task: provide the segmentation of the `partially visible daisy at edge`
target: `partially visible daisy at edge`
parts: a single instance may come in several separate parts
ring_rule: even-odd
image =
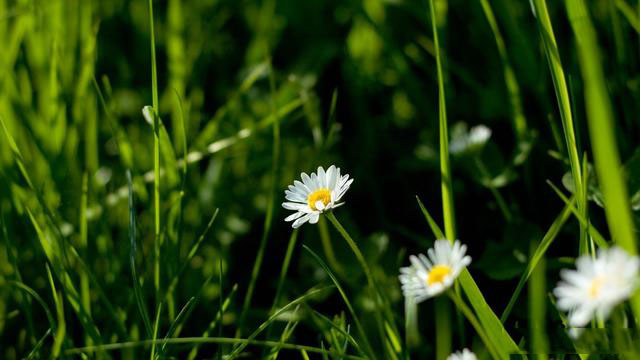
[[[466,348],[465,348],[461,351],[460,351],[453,353],[447,357],[447,360],[477,360],[477,358],[475,354],[471,351]]]
[[[449,240],[441,239],[436,241],[433,248],[428,249],[428,257],[423,254],[413,255],[410,256],[411,266],[400,268],[400,273],[399,278],[404,296],[413,300],[418,303],[441,293],[451,286],[462,270],[471,263],[471,257],[466,254],[466,245],[461,244],[457,239],[452,245]]]
[[[554,294],[558,298],[557,305],[558,309],[568,312],[567,324],[570,328],[569,333],[571,337],[576,338],[580,336],[582,328],[587,326],[594,317],[604,322],[615,306],[630,298],[639,285],[638,276],[640,269],[640,258],[629,254],[619,247],[613,247],[608,249],[600,249],[594,259],[588,255],[582,255],[576,261],[576,270],[562,270],[560,274],[562,279],[554,290]]]
[[[306,222],[313,224],[318,222],[320,214],[324,212],[340,206],[344,204],[341,200],[353,181],[348,174],[341,175],[340,169],[332,165],[326,171],[321,166],[317,168],[317,173],[313,172],[308,176],[305,172],[301,173],[301,181],[295,180],[293,185],[289,185],[287,190],[285,190],[285,197],[287,201],[281,205],[286,209],[296,211],[284,220],[288,222],[293,221],[292,227],[297,228]]]

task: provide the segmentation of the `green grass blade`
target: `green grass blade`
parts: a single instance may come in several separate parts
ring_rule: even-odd
[[[637,11],[633,9],[633,7],[623,0],[614,0],[615,4],[618,9],[628,21],[630,25],[634,28],[636,32],[640,33],[640,20]]]
[[[530,349],[531,353],[536,354],[536,360],[548,360],[549,348],[546,329],[546,296],[547,290],[546,286],[545,259],[542,255],[535,269],[531,274],[528,289],[529,317],[529,331],[531,335],[531,344]],[[539,245],[534,249],[535,243],[533,240],[530,247],[530,253],[537,253]]]
[[[432,231],[436,239],[445,239],[445,236],[441,229],[437,224],[424,205],[418,196],[416,194],[416,199],[420,208]]]
[[[157,339],[160,320],[160,317],[162,309],[162,303],[160,303],[157,310],[156,314],[156,318],[154,324],[152,339],[153,340],[151,348],[151,353],[150,358],[151,360],[155,360],[156,359],[155,352],[157,342],[156,341]]]
[[[160,289],[160,249],[161,241],[160,230],[161,226],[160,219],[160,130],[159,111],[158,90],[157,75],[154,26],[153,4],[153,0],[148,0],[149,8],[150,41],[151,57],[152,102],[153,106],[151,111],[153,122],[152,121],[154,136],[154,202],[155,218],[154,236],[155,234],[154,251],[154,282],[156,294],[156,301],[159,302],[158,296]]]
[[[323,349],[311,346],[287,343],[282,343],[275,341],[262,341],[251,339],[216,337],[184,337],[165,340],[144,340],[121,343],[117,343],[88,347],[67,349],[64,353],[66,355],[74,355],[86,353],[102,352],[126,349],[149,346],[154,343],[159,344],[165,343],[174,345],[187,344],[235,344],[243,347],[243,349],[250,345],[267,347],[272,348],[277,346],[283,349],[311,352],[321,355],[325,355],[338,356],[346,360],[366,360],[363,357],[351,355],[343,355],[336,352]],[[326,290],[322,288],[320,291]]]
[[[130,171],[127,171],[127,176],[129,193],[128,207],[129,205],[129,231],[128,231],[130,243],[130,265],[133,281],[134,294],[138,308],[146,330],[149,337],[153,336],[153,331],[151,325],[151,323],[145,303],[136,268],[136,261],[135,259],[137,251],[136,236],[136,225],[133,188],[131,175]]]
[[[589,234],[593,239],[599,247],[606,248],[610,247],[605,239],[597,229],[583,217],[573,205],[574,199],[569,199],[554,185],[549,181],[547,181],[548,184],[554,191],[570,209],[574,216],[582,223],[586,225],[588,224],[588,228]]]
[[[480,0],[485,16],[491,28],[502,64],[503,68],[505,84],[509,95],[509,99],[511,106],[511,110],[513,118],[513,124],[518,142],[521,143],[527,141],[527,122],[523,112],[522,104],[520,96],[520,90],[515,73],[511,65],[506,48],[505,43],[497,23],[494,13],[488,0]]]
[[[38,341],[34,346],[32,350],[28,355],[25,360],[30,360],[40,358],[39,353],[39,352],[47,338],[51,335],[51,328],[49,328],[45,333]]]
[[[359,319],[356,314],[354,309],[346,294],[337,279],[328,267],[320,257],[308,247],[303,244],[303,248],[312,255],[312,256],[328,275],[338,290],[353,319],[357,329],[360,334],[364,343],[369,356],[370,356],[374,359],[376,358],[375,354],[368,339],[367,334],[364,329]]]
[[[446,108],[446,101],[444,83],[444,77],[442,67],[442,59],[441,59],[436,17],[434,5],[434,0],[429,0],[430,16],[432,28],[436,58],[438,85],[439,127],[440,158],[441,184],[445,233],[446,237],[450,240],[456,240],[454,204],[451,174],[448,145],[449,141]]]
[[[597,36],[585,4],[580,0],[567,0],[566,5],[569,18],[576,39],[579,62],[584,84],[584,93],[589,132],[594,155],[596,173],[603,192],[605,207],[605,213],[613,241],[631,254],[637,254],[637,245],[626,183],[623,177],[614,131],[614,117],[609,98],[605,79],[600,58],[600,52],[597,42]],[[630,299],[636,322],[640,322],[640,292]]]
[[[297,298],[281,308],[258,327],[247,339],[249,341],[253,340],[271,323],[275,320],[282,314],[288,310],[292,307],[303,302],[312,297],[333,287],[332,285],[328,287],[321,288],[319,289],[311,290],[305,294]],[[249,343],[245,342],[237,346],[227,358],[229,360],[236,358]]]
[[[551,75],[553,82],[559,109],[571,171],[574,181],[574,186],[578,195],[577,199],[578,211],[586,216],[586,203],[583,201],[585,196],[581,194],[584,188],[580,164],[571,108],[571,100],[569,95],[568,88],[558,49],[551,21],[547,9],[546,0],[533,0],[533,5],[537,14],[536,18],[538,22]],[[580,243],[580,249],[582,253],[586,252],[588,248],[585,243]],[[586,228],[584,225],[580,224],[581,233],[586,233]],[[582,239],[586,239],[586,236],[581,236]]]
[[[556,237],[569,216],[571,207],[575,201],[575,198],[572,198],[570,203],[565,206],[565,207],[556,218],[541,241],[538,245],[521,277],[515,290],[503,312],[501,318],[501,322],[505,323],[521,291],[538,264],[543,258],[546,251]]]
[[[54,301],[56,310],[57,320],[57,328],[54,335],[54,342],[52,346],[52,352],[51,356],[55,359],[60,355],[61,348],[66,334],[66,324],[64,316],[64,311],[63,302],[61,294],[57,292],[51,271],[48,265],[46,267],[49,283]]]

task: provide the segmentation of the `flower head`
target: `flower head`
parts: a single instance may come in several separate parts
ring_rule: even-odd
[[[461,351],[459,351],[455,353],[453,353],[447,357],[447,360],[477,360],[477,358],[475,354],[466,348]]]
[[[478,125],[468,129],[466,123],[457,123],[452,130],[452,137],[449,146],[450,153],[457,155],[462,153],[475,151],[483,147],[490,138],[492,134],[491,129],[484,125]]]
[[[595,259],[585,254],[576,260],[576,270],[563,270],[560,274],[562,279],[554,290],[554,294],[558,298],[557,307],[563,311],[568,311],[567,323],[571,328],[580,328],[586,326],[594,316],[602,320],[606,319],[613,308],[620,303],[631,297],[638,284],[638,273],[640,269],[640,259],[636,256],[631,256],[619,247],[613,247],[609,249],[600,249]],[[573,331],[569,333],[574,337],[579,336],[580,331]]]
[[[325,171],[323,167],[318,167],[317,172],[309,175],[303,172],[301,175],[301,181],[295,180],[293,185],[289,185],[288,190],[285,190],[285,197],[287,201],[281,205],[286,209],[295,211],[292,215],[288,216],[284,221],[293,221],[292,228],[297,228],[306,222],[314,224],[318,221],[319,215],[323,212],[337,207],[343,204],[340,200],[349,188],[353,181],[347,174],[343,175],[340,174],[340,169],[332,165]]]
[[[466,255],[466,245],[462,245],[457,239],[452,246],[449,240],[440,239],[436,241],[433,248],[428,249],[428,257],[423,254],[415,255],[410,256],[411,266],[401,268],[399,278],[401,283],[404,296],[412,298],[417,303],[439,294],[451,286],[456,278],[464,268],[470,264],[471,258]]]

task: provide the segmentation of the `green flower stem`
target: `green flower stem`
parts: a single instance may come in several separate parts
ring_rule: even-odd
[[[494,347],[493,343],[489,339],[487,335],[484,331],[478,320],[471,310],[464,302],[456,293],[455,291],[449,290],[446,293],[449,297],[472,325],[477,332],[481,339],[484,343],[492,357],[497,360],[501,359]]]
[[[377,288],[371,271],[368,265],[364,256],[360,250],[355,242],[341,224],[332,212],[327,212],[326,215],[329,220],[334,226],[338,232],[342,235],[351,249],[354,253],[362,268],[364,272],[370,287],[377,292]]]
[[[382,297],[377,287],[371,270],[368,265],[364,256],[355,242],[334,215],[332,211],[330,211],[325,214],[329,220],[346,241],[349,246],[354,253],[364,272],[369,286],[370,287],[377,304],[383,306],[381,307],[386,310],[389,308],[381,304],[382,302]],[[384,340],[384,333],[382,320],[379,313],[376,310],[375,314],[379,329],[380,335]]]

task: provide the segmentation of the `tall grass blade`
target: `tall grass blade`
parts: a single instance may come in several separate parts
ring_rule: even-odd
[[[578,207],[578,211],[586,217],[586,208],[585,197],[582,193],[584,188],[583,185],[582,173],[580,167],[579,151],[577,147],[574,125],[571,107],[571,100],[554,33],[551,21],[548,12],[545,0],[533,0],[532,4],[537,15],[536,17],[542,38],[551,76],[553,82],[561,118],[567,151],[575,188],[578,195],[576,199]],[[580,252],[584,253],[588,250],[588,246],[584,242],[585,236],[581,235]],[[586,233],[586,228],[583,224],[579,224],[581,233]]]
[[[582,0],[567,0],[566,5],[569,18],[576,40],[579,62],[584,84],[584,96],[590,137],[593,150],[597,177],[602,188],[605,206],[605,213],[613,240],[621,247],[632,254],[637,254],[637,245],[626,183],[623,177],[614,131],[614,117],[602,68],[596,33],[585,4]],[[631,302],[636,322],[640,322],[640,293],[636,293]]]

